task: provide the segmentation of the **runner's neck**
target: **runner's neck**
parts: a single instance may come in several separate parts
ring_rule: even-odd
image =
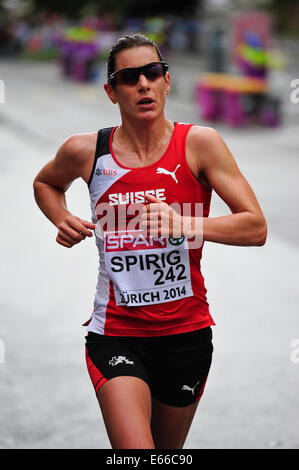
[[[113,144],[117,150],[116,153],[119,153],[120,149],[131,155],[136,155],[136,157],[142,164],[148,164],[152,159],[156,160],[156,154],[163,153],[163,149],[167,148],[173,133],[174,127],[174,123],[164,118],[162,122],[147,123],[147,125],[136,127],[127,122],[122,124],[115,132],[113,139]]]

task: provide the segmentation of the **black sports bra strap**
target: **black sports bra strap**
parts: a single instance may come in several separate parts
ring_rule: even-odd
[[[89,180],[88,181],[88,187],[90,186],[96,165],[98,159],[102,156],[110,153],[110,145],[109,147],[111,133],[114,128],[115,127],[111,127],[107,128],[104,128],[99,130],[97,135],[97,139],[95,152],[93,165]]]

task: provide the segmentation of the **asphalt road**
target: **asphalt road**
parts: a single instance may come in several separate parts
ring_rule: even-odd
[[[56,230],[35,205],[31,183],[41,167],[54,156],[60,144],[71,134],[87,132],[119,123],[118,109],[108,101],[102,88],[102,77],[95,83],[85,85],[64,80],[55,65],[0,60],[0,77],[5,83],[5,103],[0,105],[0,184],[2,228],[0,232],[1,249],[0,344],[0,449],[48,448],[110,448],[99,409],[85,365],[84,350],[85,329],[81,325],[91,315],[97,272],[97,251],[92,238],[68,251],[55,242]],[[185,449],[299,448],[299,355],[294,348],[294,340],[299,339],[298,292],[299,258],[298,238],[299,154],[299,106],[290,102],[290,79],[299,77],[280,72],[274,78],[275,87],[283,98],[284,120],[280,129],[250,128],[236,131],[219,125],[215,126],[231,150],[240,168],[253,188],[267,219],[269,234],[266,246],[244,248],[205,243],[203,269],[212,316],[217,324],[214,328],[214,358],[206,389],[185,445]],[[175,57],[172,62],[173,90],[167,105],[167,118],[179,121],[201,123],[192,98],[195,80],[200,72],[199,64]],[[91,218],[86,184],[77,180],[68,191],[67,199],[70,211],[83,218]],[[215,194],[210,216],[228,214],[229,210]]]

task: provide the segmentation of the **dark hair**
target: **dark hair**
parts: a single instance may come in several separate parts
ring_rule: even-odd
[[[149,38],[140,33],[130,34],[120,37],[110,51],[107,60],[107,78],[109,81],[109,76],[115,71],[116,57],[115,59],[116,54],[123,50],[132,48],[136,47],[145,46],[154,47],[159,57],[160,61],[163,61],[162,56],[157,45]]]

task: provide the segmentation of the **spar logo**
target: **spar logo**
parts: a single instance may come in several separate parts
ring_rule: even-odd
[[[136,250],[159,249],[167,247],[167,240],[165,237],[155,238],[151,236],[144,233],[132,232],[134,233],[126,233],[122,234],[116,233],[105,233],[105,251],[108,252]]]

